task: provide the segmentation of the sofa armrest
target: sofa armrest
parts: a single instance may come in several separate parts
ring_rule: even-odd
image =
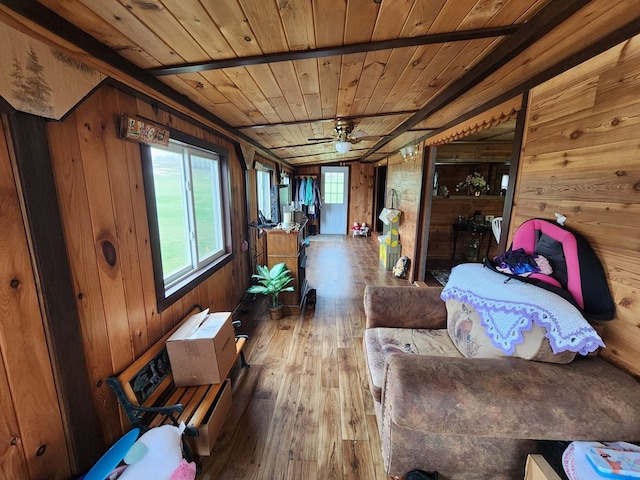
[[[434,287],[420,288],[413,286],[390,287],[369,285],[365,288],[364,299],[364,308],[366,316],[366,328],[382,327],[399,328],[423,328],[428,329],[445,328],[447,315],[445,304],[440,297],[443,287]]]
[[[512,358],[473,359],[399,354],[388,355],[382,394],[386,427],[428,432],[434,434],[517,439],[578,440],[637,440],[640,429],[640,413],[637,408],[637,400],[640,396],[640,384],[630,376],[599,358],[580,358],[567,365],[551,364]]]

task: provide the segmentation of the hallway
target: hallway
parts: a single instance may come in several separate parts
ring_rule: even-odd
[[[324,236],[309,237],[307,272],[310,287],[317,290],[316,310],[303,310],[302,314],[275,321],[267,319],[265,298],[247,298],[233,316],[243,322],[241,333],[249,333],[251,340],[246,349],[250,369],[242,371],[237,367],[231,372],[234,385],[232,414],[227,421],[210,457],[203,459],[203,472],[197,478],[205,480],[282,480],[350,479],[386,480],[381,458],[379,437],[363,359],[362,338],[364,328],[363,293],[366,285],[410,285],[409,281],[396,278],[378,262],[378,242],[376,237]]]

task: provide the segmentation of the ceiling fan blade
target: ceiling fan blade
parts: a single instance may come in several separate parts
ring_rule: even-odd
[[[332,141],[335,139],[332,137],[324,137],[322,138],[308,138],[307,141],[314,142]]]
[[[366,131],[360,130],[359,130],[352,133],[351,138],[354,141],[362,141],[360,140],[367,141],[377,140],[381,137],[378,135],[369,135]]]

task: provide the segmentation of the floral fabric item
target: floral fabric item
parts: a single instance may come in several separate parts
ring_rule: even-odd
[[[575,307],[558,295],[529,284],[515,281],[505,281],[503,276],[479,264],[463,264],[453,268],[448,282],[440,296],[444,301],[455,299],[473,306],[494,345],[510,356],[514,353],[516,345],[524,342],[524,332],[530,331],[534,325],[544,328],[554,355],[567,350],[585,355],[605,346],[598,334]]]
[[[451,339],[461,353],[467,358],[496,358],[508,356],[504,351],[494,345],[482,324],[480,317],[472,306],[454,299],[446,300],[447,311],[447,329]],[[552,352],[549,341],[545,336],[547,329],[534,325],[532,329],[523,333],[523,342],[516,344],[512,356],[528,360],[563,364],[570,363],[575,357],[575,352],[565,351],[556,355]]]

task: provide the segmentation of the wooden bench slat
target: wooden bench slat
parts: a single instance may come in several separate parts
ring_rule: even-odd
[[[205,416],[219,392],[224,384],[224,383],[214,385],[207,391],[206,395],[191,417],[186,424],[189,426],[193,426],[197,427],[202,424]]]
[[[164,404],[169,405],[182,404],[184,408],[183,412],[176,414],[176,419],[178,423],[184,421],[187,425],[187,421],[196,408],[198,404],[202,400],[209,388],[209,384],[204,386],[192,387],[181,387],[174,390],[170,396],[165,400]],[[170,422],[170,419],[163,415],[158,415],[150,422],[149,426],[153,427]]]
[[[171,392],[171,395],[162,402],[163,405],[170,405],[183,404],[184,399],[184,395],[186,390],[184,387],[180,389],[176,389]],[[149,423],[149,427],[155,427],[163,424],[170,420],[167,416],[163,415],[156,415]],[[176,415],[180,415],[177,412]]]
[[[194,393],[189,400],[184,402],[185,408],[178,419],[178,422],[183,422],[188,426],[191,417],[201,403],[204,402],[207,397],[207,393],[212,389],[216,389],[217,385],[206,385],[198,387],[189,389]]]
[[[203,422],[207,421],[206,417],[227,380],[218,384],[182,387],[175,387],[166,351],[166,341],[189,317],[201,310],[195,307],[187,316],[155,343],[119,375],[108,379],[109,384],[116,392],[132,423],[136,426],[153,428],[172,421],[165,413],[155,413],[161,408],[179,404],[183,406],[183,412],[175,412],[174,417],[178,423],[184,422],[187,426],[199,428]],[[234,363],[242,356],[242,367],[248,366],[242,353],[249,337],[239,334],[236,338],[236,348]],[[142,422],[135,407],[154,408],[155,410],[145,414]]]
[[[236,355],[234,361],[235,362],[243,349],[247,341],[246,337],[241,337],[236,339]]]

